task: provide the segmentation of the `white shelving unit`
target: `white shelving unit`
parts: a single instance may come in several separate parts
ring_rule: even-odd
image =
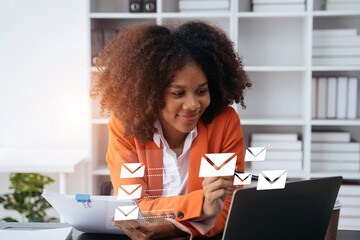
[[[128,13],[128,1],[106,0],[89,0],[91,7],[89,16],[92,29],[99,28],[116,28],[120,30],[139,23],[174,24],[179,24],[192,19],[201,19],[216,24],[224,29],[234,43],[235,48],[242,57],[245,69],[253,83],[253,89],[246,91],[245,102],[247,109],[243,110],[239,107],[235,107],[240,117],[246,144],[248,144],[250,134],[254,132],[294,132],[298,133],[303,142],[303,169],[299,172],[289,172],[289,177],[296,178],[325,177],[323,176],[341,175],[345,178],[360,180],[360,172],[341,172],[319,173],[311,172],[311,130],[343,130],[351,132],[352,138],[360,142],[360,119],[354,120],[311,120],[311,81],[313,76],[347,75],[360,76],[360,66],[312,66],[312,29],[343,28],[357,28],[360,34],[360,11],[341,11],[331,12],[321,10],[322,0],[307,0],[307,10],[302,13],[257,13],[251,12],[251,0],[231,0],[230,10],[225,12],[178,12],[178,0],[157,0],[157,13]],[[100,117],[98,113],[98,104],[93,103],[92,125],[93,133],[92,179],[91,183],[94,193],[98,193],[99,185],[103,180],[110,179],[105,159],[107,144],[107,128],[108,118]],[[90,71],[96,71],[95,67],[90,67]]]

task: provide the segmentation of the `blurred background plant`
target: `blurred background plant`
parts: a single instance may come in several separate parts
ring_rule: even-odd
[[[41,196],[44,186],[55,181],[51,178],[37,173],[10,173],[10,183],[9,189],[13,189],[15,191],[13,193],[5,194],[0,196],[0,202],[4,207],[5,209],[12,210],[16,210],[21,216],[22,222],[58,222],[58,218],[47,218],[45,210],[51,208],[51,205]],[[10,217],[0,219],[0,221],[11,222],[18,222],[18,220]]]

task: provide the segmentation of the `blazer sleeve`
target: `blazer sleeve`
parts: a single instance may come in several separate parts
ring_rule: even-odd
[[[220,146],[211,146],[211,150],[212,152],[215,148],[217,152],[228,153],[235,153],[237,157],[236,170],[242,172],[244,171],[244,162],[245,148],[243,136],[240,124],[240,120],[239,117],[233,108],[227,106],[224,111],[222,116],[213,121],[212,126],[214,131],[213,136],[221,136],[221,140],[220,144],[216,141],[216,145],[222,145]],[[194,237],[211,237],[221,233],[224,229],[232,197],[233,196],[228,196],[223,203],[223,208],[217,217],[215,223],[212,227],[207,233],[203,234],[203,230],[198,228],[199,226],[191,221],[181,221],[178,223],[183,225],[191,234],[191,239]],[[179,224],[174,224],[177,226]]]
[[[141,211],[158,215],[166,214],[167,217],[171,217],[177,221],[183,221],[188,219],[197,217],[201,215],[203,197],[204,193],[202,189],[196,190],[184,195],[168,197],[155,196],[159,194],[150,194],[149,187],[148,177],[146,175],[146,170],[143,178],[120,178],[121,166],[125,163],[137,163],[145,161],[145,147],[142,147],[135,143],[134,139],[123,137],[123,128],[119,120],[112,116],[109,122],[108,128],[109,130],[109,141],[106,159],[108,166],[112,183],[114,188],[114,195],[117,195],[120,185],[135,184],[141,184],[143,188],[141,197],[138,201]],[[188,214],[178,214],[181,212]],[[145,166],[148,163],[144,162]]]
[[[244,163],[245,147],[244,140],[242,132],[240,125],[240,121],[239,117],[233,108],[231,108],[225,125],[224,133],[222,141],[221,152],[231,153],[235,153],[237,156],[236,170],[244,173]],[[233,196],[228,196],[223,204],[223,208],[217,218],[216,222],[214,226],[208,233],[203,236],[210,237],[218,234],[224,230],[225,225],[232,197]]]

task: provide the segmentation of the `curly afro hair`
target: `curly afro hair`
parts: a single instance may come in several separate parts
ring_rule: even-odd
[[[224,107],[234,102],[239,103],[245,109],[244,98],[244,89],[252,86],[243,68],[242,61],[234,50],[233,45],[224,32],[219,28],[200,21],[192,21],[175,28],[155,25],[141,25],[131,28],[115,37],[100,53],[97,61],[98,75],[93,84],[90,94],[94,99],[99,95],[102,112],[106,109],[113,113],[121,122],[124,127],[124,137],[137,137],[142,144],[153,138],[153,134],[157,131],[154,127],[154,122],[160,115],[161,110],[165,107],[164,97],[165,89],[173,82],[174,73],[182,68],[189,62],[196,62],[202,69],[207,77],[211,103],[200,118],[205,124],[209,124],[215,116],[222,112]]]

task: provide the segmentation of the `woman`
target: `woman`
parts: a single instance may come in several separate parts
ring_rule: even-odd
[[[188,22],[174,29],[156,25],[136,26],[120,34],[103,49],[98,61],[99,75],[91,91],[92,97],[101,96],[102,110],[107,109],[113,113],[109,123],[109,143],[107,158],[111,179],[116,196],[121,185],[141,184],[142,189],[141,198],[137,200],[147,222],[143,224],[133,220],[115,222],[127,235],[134,239],[170,238],[182,236],[193,236],[211,237],[223,231],[233,190],[233,177],[199,177],[200,159],[208,153],[235,153],[237,157],[236,171],[244,172],[244,143],[238,115],[229,105],[234,102],[239,103],[245,108],[243,95],[246,88],[251,86],[240,59],[234,51],[232,43],[221,29],[202,22]],[[125,163],[141,163],[140,168],[144,167],[144,176],[131,178],[125,177],[123,168]]]

